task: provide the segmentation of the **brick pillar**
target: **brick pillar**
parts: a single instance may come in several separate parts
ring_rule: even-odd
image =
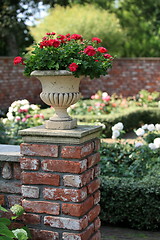
[[[100,207],[98,203],[100,199],[100,192],[99,190],[100,182],[98,178],[99,172],[99,168],[98,163],[100,159],[99,148],[100,142],[98,138],[101,127],[97,126],[78,126],[78,128],[70,130],[50,130],[46,129],[42,126],[33,128],[20,131],[24,141],[21,145],[21,152],[22,156],[20,162],[22,170],[22,195],[23,197],[22,204],[25,209],[26,213],[24,217],[24,221],[31,229],[33,240],[82,240],[100,240],[100,220],[98,216],[100,212]]]

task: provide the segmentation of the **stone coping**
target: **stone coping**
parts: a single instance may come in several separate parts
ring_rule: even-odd
[[[15,162],[19,162],[19,159],[21,155],[20,152],[20,146],[16,145],[8,145],[0,144],[0,161]]]
[[[42,125],[40,126],[31,128],[23,130],[20,130],[19,133],[22,137],[24,141],[25,142],[54,143],[79,144],[80,144],[86,141],[88,141],[94,138],[99,137],[102,127],[100,126],[79,125],[76,128],[67,130],[60,130],[46,129],[44,125]]]

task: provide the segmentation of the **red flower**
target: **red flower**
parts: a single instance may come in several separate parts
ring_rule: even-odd
[[[16,65],[22,63],[24,65],[22,57],[18,56],[14,58],[14,65]]]
[[[90,56],[94,56],[96,53],[96,51],[94,47],[92,46],[86,46],[88,47],[84,49],[84,53]]]
[[[53,39],[52,44],[52,46],[56,47],[56,48],[60,46],[60,41],[57,39]]]
[[[92,42],[96,42],[97,44],[102,42],[102,40],[96,37],[93,37],[92,40]]]
[[[101,52],[102,53],[106,53],[108,50],[106,48],[102,47],[98,47],[97,51]]]
[[[52,33],[46,33],[46,35],[55,35],[57,33],[54,32],[50,32]]]
[[[52,46],[56,47],[56,48],[60,46],[60,41],[57,39],[49,39],[51,40],[47,40],[40,42],[40,48],[47,47],[51,47]]]
[[[69,68],[71,72],[75,72],[77,70],[78,66],[76,63],[71,63],[69,66]]]
[[[72,34],[70,38],[76,40],[82,40],[82,38],[83,40],[82,35],[76,34]]]
[[[114,58],[109,54],[104,54],[103,56],[106,58]]]

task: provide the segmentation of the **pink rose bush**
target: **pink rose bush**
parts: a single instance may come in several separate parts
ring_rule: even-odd
[[[93,37],[90,41],[83,38],[83,36],[79,34],[73,34],[59,35],[54,32],[46,33],[46,36],[43,37],[41,42],[32,47],[35,49],[30,53],[26,54],[23,58],[19,56],[14,59],[14,65],[20,64],[25,66],[24,71],[24,75],[30,76],[31,72],[35,70],[66,70],[71,72],[75,77],[79,77],[81,75],[88,76],[92,79],[107,74],[108,69],[112,67],[112,63],[113,57],[109,54],[107,49],[100,45],[102,41],[98,37]]]

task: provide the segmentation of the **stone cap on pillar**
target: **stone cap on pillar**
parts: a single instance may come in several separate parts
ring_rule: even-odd
[[[67,130],[60,130],[46,129],[44,125],[40,126],[34,127],[22,130],[19,131],[19,135],[21,135],[24,142],[33,143],[37,142],[42,143],[56,143],[75,144],[80,144],[82,143],[98,137],[103,127],[99,126],[83,125],[78,125],[76,128]]]

